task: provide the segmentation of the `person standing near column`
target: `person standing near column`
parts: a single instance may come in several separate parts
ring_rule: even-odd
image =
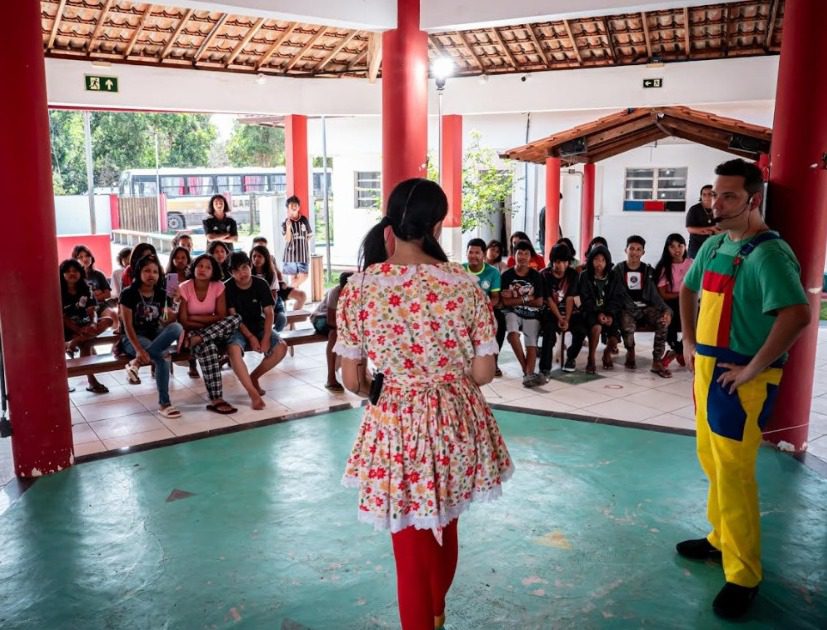
[[[788,350],[810,321],[810,307],[801,283],[798,263],[790,247],[765,225],[761,212],[763,181],[759,167],[737,158],[717,166],[713,192],[715,221],[724,233],[710,237],[701,248],[679,291],[685,361],[694,374],[698,458],[710,484],[707,511],[712,530],[705,538],[683,541],[675,547],[680,555],[695,560],[722,559],[726,583],[713,601],[713,612],[724,618],[737,618],[747,613],[762,580],[758,491],[755,476],[755,465],[764,427],[772,412]]]
[[[346,467],[343,484],[359,488],[358,519],[390,531],[396,563],[399,607],[403,630],[427,630],[444,627],[445,599],[453,579],[458,557],[457,522],[472,501],[493,499],[501,495],[501,484],[513,473],[512,461],[492,413],[479,388],[493,379],[497,348],[491,304],[476,281],[460,264],[449,263],[437,240],[448,208],[447,197],[438,184],[425,179],[410,179],[399,183],[388,198],[387,215],[369,231],[361,247],[361,272],[353,275],[341,293],[337,312],[338,342],[333,350],[342,357],[343,384],[353,392],[370,398],[360,429]],[[385,230],[390,226],[395,237],[395,251],[389,257],[385,244]],[[377,368],[371,380],[364,367],[369,358]]]
[[[292,281],[288,280],[288,284],[298,288],[308,277],[310,253],[310,240],[313,233],[309,221],[300,211],[300,199],[294,195],[287,199],[287,217],[282,225],[282,232],[285,242],[283,261],[283,272],[285,276],[292,277]]]
[[[685,226],[690,235],[688,249],[689,258],[695,259],[702,244],[712,235],[717,234],[720,230],[714,220],[712,205],[713,201],[713,185],[704,185],[701,189],[699,202],[691,207],[687,212]]]

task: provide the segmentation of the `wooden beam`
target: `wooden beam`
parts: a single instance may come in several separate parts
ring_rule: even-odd
[[[351,71],[357,66],[361,64],[366,58],[368,54],[368,45],[366,45],[364,49],[351,61],[347,68],[347,71]]]
[[[229,14],[222,14],[207,36],[202,43],[195,55],[192,62],[194,66],[196,64],[212,42],[217,33],[229,17]]]
[[[691,29],[689,11],[687,7],[683,7],[684,29],[684,39],[685,53],[688,60],[691,55],[691,40],[690,33]]]
[[[588,145],[598,147],[602,144],[612,141],[620,137],[636,133],[653,125],[651,116],[648,116],[627,122],[610,129],[591,135],[586,136]]]
[[[516,69],[518,65],[513,55],[500,35],[496,28],[490,28],[487,32],[491,34],[497,43],[503,51],[505,56],[512,67]]]
[[[320,27],[318,31],[312,35],[306,43],[284,68],[283,72],[287,72],[292,69],[322,36],[324,36],[327,31],[327,27]]]
[[[235,47],[225,65],[227,69],[235,60],[242,51],[250,42],[262,27],[265,21],[265,18],[260,18],[250,26],[247,33],[239,44]]]
[[[183,30],[186,24],[192,15],[194,11],[193,9],[189,9],[184,15],[169,41],[168,41],[161,54],[160,58],[161,62],[169,53],[172,49],[178,37]]]
[[[552,67],[550,61],[543,48],[540,40],[537,36],[534,30],[534,26],[531,24],[526,25],[526,29],[538,53],[544,64],[548,68]]]
[[[52,48],[54,44],[55,39],[58,32],[63,13],[67,0],[60,0],[58,8],[55,15],[54,21],[48,42],[47,46],[47,50]]]
[[[653,56],[648,25],[648,20],[646,12],[641,12],[641,18],[648,58],[650,61]]]
[[[382,43],[381,34],[377,33],[370,33],[368,45],[368,79],[369,83],[374,83],[377,79],[379,70],[381,66],[382,54]]]
[[[124,59],[127,59],[130,55],[133,49],[152,10],[153,6],[152,4],[148,4],[143,13],[136,28],[124,54]]]
[[[476,54],[473,50],[471,45],[466,38],[465,33],[459,31],[456,33],[459,37],[461,42],[473,60],[483,73],[485,73],[485,67],[482,61]]]
[[[563,22],[566,32],[570,40],[571,44],[579,65],[582,65],[583,62],[570,27],[568,20],[564,19]]]
[[[94,30],[87,46],[87,52],[93,52],[97,40],[102,30],[112,4],[114,0],[106,0],[101,10]]]
[[[607,146],[596,152],[584,154],[585,161],[597,162],[645,145],[649,143],[666,137],[669,134],[665,134],[659,129],[653,128],[650,132],[630,137],[621,142],[618,142]]]
[[[354,30],[341,41],[319,64],[314,70],[315,74],[319,72],[343,50],[346,45],[359,33]]]
[[[276,39],[271,46],[258,62],[255,69],[257,71],[265,65],[266,65],[271,57],[282,44],[293,32],[298,25],[299,24],[294,22],[289,25]]]
[[[766,27],[766,36],[764,44],[764,50],[768,52],[771,48],[779,4],[780,0],[773,0],[772,3]]]
[[[729,7],[726,6],[722,9],[724,18],[721,33],[721,38],[722,42],[721,47],[723,51],[723,57],[729,57],[729,27],[730,23],[729,16]]]
[[[618,56],[615,47],[613,39],[614,39],[608,19],[604,16],[602,19],[603,26],[606,34],[607,41],[613,62],[617,64],[618,60]]]

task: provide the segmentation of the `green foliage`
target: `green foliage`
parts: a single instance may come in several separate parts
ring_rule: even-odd
[[[231,165],[238,167],[249,166],[272,167],[284,164],[285,152],[284,129],[255,125],[241,124],[235,121],[232,134],[226,148],[226,153]]]
[[[123,170],[131,168],[153,168],[155,164],[155,135],[157,131],[159,142],[159,162],[160,166],[177,167],[203,166],[207,164],[211,145],[218,134],[208,114],[158,114],[93,112],[91,119],[95,186],[115,186]],[[55,194],[80,194],[86,192],[86,171],[82,112],[50,111],[50,120]]]
[[[480,146],[481,133],[472,130],[470,145],[464,155],[462,178],[463,199],[462,204],[462,231],[466,232],[485,225],[493,225],[491,218],[494,213],[508,213],[507,202],[511,198],[515,179],[513,164],[502,165],[494,149]],[[513,204],[510,213],[515,211]]]

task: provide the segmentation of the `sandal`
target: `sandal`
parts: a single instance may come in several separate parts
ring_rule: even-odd
[[[160,408],[158,413],[163,417],[172,419],[177,418],[181,418],[182,414],[175,406],[169,405],[170,406]]]
[[[98,382],[93,385],[86,386],[86,391],[93,393],[100,394],[105,394],[110,392],[107,387],[101,383]]]
[[[612,356],[611,349],[607,348],[603,353],[602,364],[603,368],[607,370],[612,370],[614,366]]]
[[[134,385],[141,384],[141,380],[138,374],[139,367],[131,362],[126,365],[127,380],[129,384]]]
[[[586,374],[588,374],[592,375],[596,374],[596,365],[592,362],[588,362],[585,370]]]
[[[332,382],[334,383],[329,383],[325,384],[325,388],[330,391],[339,393],[344,392],[344,388],[341,384],[337,382]]]
[[[626,369],[635,370],[636,368],[636,361],[633,355],[632,357],[627,356],[626,360],[625,361],[624,366]]]
[[[653,363],[650,371],[665,379],[672,378],[672,373],[659,361],[653,362]]]
[[[206,406],[206,409],[213,412],[224,415],[235,413],[239,410],[225,401],[222,401],[217,403],[211,403]]]

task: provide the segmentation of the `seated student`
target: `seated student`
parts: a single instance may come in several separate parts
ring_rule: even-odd
[[[223,387],[221,375],[221,355],[219,344],[223,347],[237,329],[241,320],[240,315],[228,315],[226,306],[225,285],[220,281],[221,273],[218,263],[213,257],[207,254],[202,254],[193,261],[190,270],[190,278],[179,286],[179,292],[181,299],[178,318],[187,334],[185,342],[200,364],[204,382],[210,399],[207,409],[220,414],[236,413],[237,409],[223,400]]]
[[[585,253],[586,257],[588,257],[588,255],[591,251],[593,247],[597,245],[601,245],[607,249],[608,249],[608,245],[607,241],[604,237],[600,236],[595,236],[590,242],[587,249]]]
[[[135,245],[132,250],[129,261],[129,265],[125,268],[122,277],[122,289],[127,288],[133,282],[132,270],[140,259],[147,254],[151,254],[157,257],[157,252],[154,246],[148,243],[141,242]]]
[[[634,333],[639,323],[647,323],[655,327],[652,372],[663,378],[671,378],[671,372],[663,366],[662,359],[664,355],[666,336],[672,313],[659,294],[653,276],[651,267],[640,259],[645,252],[645,241],[640,235],[633,235],[627,238],[626,260],[615,266],[612,272],[626,291],[626,296],[620,323],[624,343],[627,353],[625,364],[626,369],[636,369]]]
[[[553,362],[553,351],[557,338],[557,333],[565,333],[569,328],[569,315],[574,312],[574,298],[577,294],[578,273],[569,265],[572,258],[571,252],[565,244],[558,242],[551,250],[549,265],[541,273],[545,283],[546,299],[546,310],[544,314],[542,331],[543,337],[540,359],[540,371],[547,379],[550,375]]]
[[[174,247],[169,257],[165,278],[166,286],[166,292],[172,302],[173,310],[177,313],[180,302],[179,286],[188,279],[189,269],[191,265],[191,260],[190,251],[183,245],[179,245]],[[192,378],[196,379],[200,377],[197,368],[197,363],[195,357],[190,357],[188,361],[188,375]]]
[[[79,348],[81,356],[91,356],[92,346],[89,342],[112,325],[112,320],[107,318],[97,319],[96,303],[89,286],[84,279],[85,270],[79,261],[72,259],[66,259],[59,266],[65,348],[66,353],[72,356]],[[91,374],[87,376],[88,382],[87,391],[98,394],[109,393],[108,389]]]
[[[232,276],[225,284],[227,306],[230,314],[241,316],[241,322],[228,341],[227,350],[233,370],[250,397],[252,408],[257,410],[266,407],[262,396],[265,392],[259,384],[259,379],[279,363],[286,354],[287,346],[273,329],[274,317],[274,300],[267,282],[260,278],[253,276],[249,256],[243,252],[234,252],[229,259]],[[243,356],[245,350],[261,353],[265,356],[260,364],[250,374],[244,361]]]
[[[327,376],[325,388],[335,392],[343,392],[345,388],[336,380],[336,355],[333,349],[337,340],[336,314],[340,292],[347,283],[349,277],[354,274],[350,272],[342,272],[339,277],[338,285],[328,290],[325,294],[323,299],[310,316],[311,323],[317,332],[328,337],[326,348]]]
[[[190,235],[186,233],[177,233],[173,239],[171,245],[173,250],[179,247],[184,247],[191,255],[193,250],[193,243],[192,239]]]
[[[113,323],[113,330],[117,335],[118,331],[117,313],[106,303],[112,298],[111,288],[104,274],[94,268],[95,259],[90,249],[84,245],[77,245],[73,248],[71,256],[80,262],[84,269],[84,278],[92,293],[97,305],[96,307],[99,320],[107,319]]]
[[[494,310],[495,320],[497,324],[497,339],[500,349],[504,340],[505,328],[505,317],[500,306],[501,278],[499,270],[485,261],[487,247],[485,241],[479,238],[473,238],[468,243],[466,249],[467,262],[463,263],[463,267],[477,278],[479,286],[489,298],[491,306]],[[496,366],[495,376],[502,376],[502,371]],[[494,355],[496,360],[499,355]]]
[[[540,331],[540,318],[545,299],[545,284],[540,273],[529,266],[533,250],[529,241],[521,241],[515,245],[515,267],[508,269],[501,276],[501,298],[506,309],[505,317],[508,340],[519,362],[523,372],[523,385],[528,388],[544,384],[543,376],[534,372],[537,353],[537,341]],[[525,341],[525,353],[520,343],[520,334],[521,330]]]
[[[555,243],[565,245],[569,249],[571,256],[569,263],[569,267],[575,270],[579,270],[581,266],[581,262],[576,257],[576,251],[572,242],[568,237],[562,237]]]
[[[496,268],[501,273],[508,268],[507,262],[503,260],[503,245],[497,240],[493,239],[488,242],[485,250],[486,256],[486,263]]]
[[[694,261],[687,257],[687,248],[685,239],[681,234],[673,233],[667,237],[660,261],[656,265],[653,277],[657,279],[657,286],[660,296],[672,311],[672,318],[668,327],[666,340],[670,348],[663,360],[663,367],[668,367],[669,363],[676,358],[681,367],[685,365],[682,341],[678,339],[678,334],[681,330],[681,324],[679,304],[679,294],[685,276]]]
[[[515,258],[516,244],[523,241],[528,243],[531,248],[531,257],[529,265],[532,269],[539,271],[545,267],[545,261],[543,257],[537,254],[527,235],[521,231],[517,231],[512,234],[510,238],[511,250],[511,254],[507,261],[508,268],[513,268],[516,263]]]
[[[112,272],[112,280],[111,284],[112,290],[112,297],[117,298],[123,289],[122,282],[122,277],[125,269],[128,265],[132,250],[131,248],[125,247],[120,250],[116,258],[116,261],[119,267]]]
[[[567,366],[573,371],[576,357],[582,346],[584,338],[588,337],[588,355],[586,372],[593,375],[596,371],[596,351],[601,335],[605,333],[608,339],[608,343],[604,352],[602,361],[604,369],[613,369],[612,348],[617,345],[619,337],[619,321],[624,297],[623,288],[612,272],[612,260],[608,249],[599,243],[590,249],[584,268],[579,277],[577,291],[581,301],[580,312],[581,321],[572,320],[570,324],[572,332],[572,341],[567,354]]]
[[[279,297],[285,305],[289,299],[294,301],[293,310],[301,310],[306,302],[307,296],[305,292],[289,285],[285,280],[274,255],[270,254],[275,275],[278,282],[276,289]],[[261,235],[253,239],[254,250],[258,246],[268,247],[268,243],[266,238]]]
[[[270,288],[275,301],[275,320],[274,327],[277,332],[281,332],[285,327],[287,323],[285,300],[282,296],[283,292],[276,273],[275,260],[265,245],[256,245],[251,249],[250,257],[253,275],[265,280]]]
[[[218,240],[212,240],[207,247],[207,254],[211,255],[218,263],[222,274],[221,281],[224,282],[230,278],[229,258],[231,251],[229,247],[224,241]]]
[[[162,271],[158,258],[149,254],[136,263],[134,281],[120,296],[120,313],[124,334],[121,343],[124,352],[133,359],[126,366],[128,381],[139,383],[138,370],[140,366],[151,364],[155,366],[155,378],[159,401],[159,414],[166,418],[178,418],[182,413],[171,404],[168,387],[170,371],[169,358],[169,347],[180,338],[183,328],[175,320],[175,312],[170,308],[170,299],[161,285]]]

